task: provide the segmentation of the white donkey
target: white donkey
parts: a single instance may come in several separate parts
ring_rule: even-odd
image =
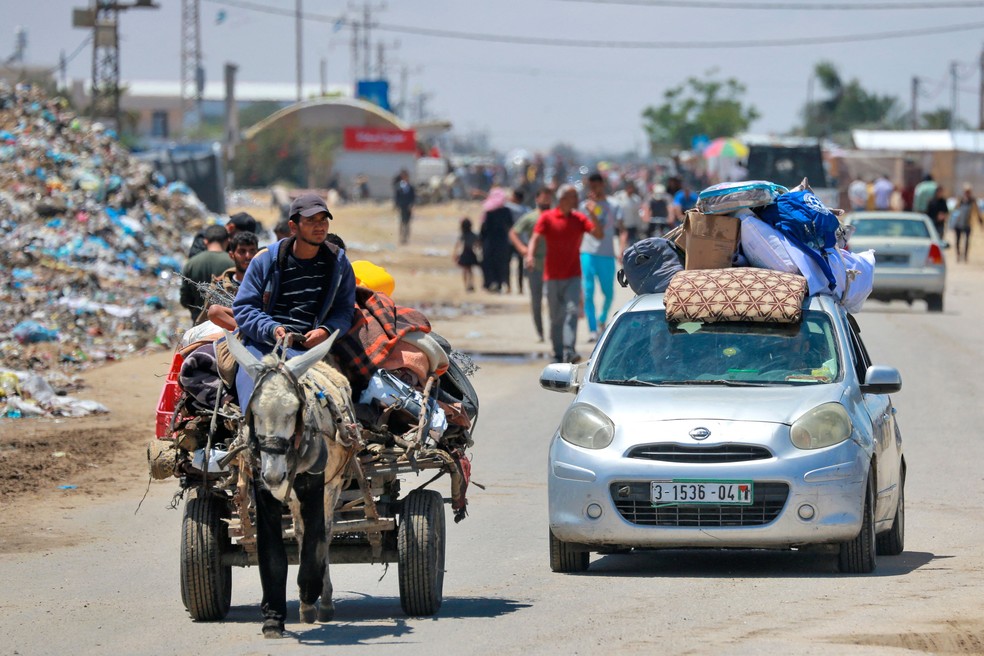
[[[337,332],[323,343],[302,354],[286,360],[273,354],[258,359],[235,337],[226,333],[231,353],[254,381],[254,389],[247,407],[242,409],[248,429],[251,449],[259,454],[259,484],[255,488],[257,519],[257,549],[263,596],[261,608],[264,616],[263,635],[269,638],[283,637],[286,608],[287,559],[281,525],[284,503],[289,501],[300,551],[298,580],[301,622],[330,621],[334,613],[328,555],[334,510],[348,466],[359,442],[349,382],[339,371],[323,361],[337,336]]]

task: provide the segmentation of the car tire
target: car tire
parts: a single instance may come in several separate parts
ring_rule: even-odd
[[[894,556],[903,553],[904,547],[905,514],[904,499],[905,471],[903,467],[900,473],[899,496],[895,515],[893,521],[892,529],[877,536],[876,549],[878,555]]]
[[[862,512],[863,519],[861,528],[857,536],[852,540],[841,543],[839,555],[839,571],[848,574],[864,574],[872,572],[875,568],[876,562],[876,540],[874,518],[874,505],[873,474],[869,472]]]
[[[585,551],[575,551],[569,543],[560,540],[549,530],[550,566],[552,571],[559,573],[577,573],[586,571],[589,566],[589,553]]]
[[[926,297],[927,307],[928,311],[936,313],[943,312],[944,308],[943,294],[933,294]]]

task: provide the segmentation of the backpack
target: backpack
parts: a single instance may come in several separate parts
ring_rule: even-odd
[[[832,291],[836,286],[835,276],[822,252],[837,245],[837,232],[840,227],[840,221],[809,189],[780,195],[774,204],[754,209],[761,219],[774,227],[808,255],[821,269],[828,282],[829,287]]]
[[[684,269],[684,257],[671,242],[663,238],[655,237],[639,241],[625,249],[622,256],[623,268],[619,270],[617,277],[621,287],[630,287],[635,294],[657,293],[665,291],[674,275]]]

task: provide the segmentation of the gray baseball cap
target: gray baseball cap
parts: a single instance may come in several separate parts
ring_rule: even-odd
[[[293,218],[297,215],[304,217],[310,217],[322,212],[326,213],[329,219],[334,219],[331,213],[328,209],[324,200],[316,194],[312,193],[307,193],[299,196],[291,202],[289,213],[289,217]]]

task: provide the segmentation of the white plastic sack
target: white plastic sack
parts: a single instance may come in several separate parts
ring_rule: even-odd
[[[840,254],[846,268],[849,281],[843,293],[841,302],[847,312],[855,313],[861,310],[864,302],[870,294],[873,287],[875,263],[875,254],[873,250],[869,250],[858,253],[854,253],[841,249]]]
[[[214,340],[223,336],[223,329],[217,325],[210,321],[206,321],[185,331],[180,343],[179,348],[184,348],[196,342],[206,340]]]
[[[787,237],[748,210],[744,210],[734,213],[742,221],[741,232],[741,240],[742,250],[751,266],[789,273],[800,274],[806,278],[810,295],[826,294],[839,297],[844,291],[846,280],[846,268],[836,249],[828,249],[824,254],[835,277],[835,290],[830,289],[828,279],[819,265],[796,245],[790,242]]]
[[[740,238],[741,242],[741,249],[751,266],[789,273],[800,273],[799,269],[788,253],[785,237],[774,228],[763,221],[750,211],[742,210],[734,214],[741,220]]]

